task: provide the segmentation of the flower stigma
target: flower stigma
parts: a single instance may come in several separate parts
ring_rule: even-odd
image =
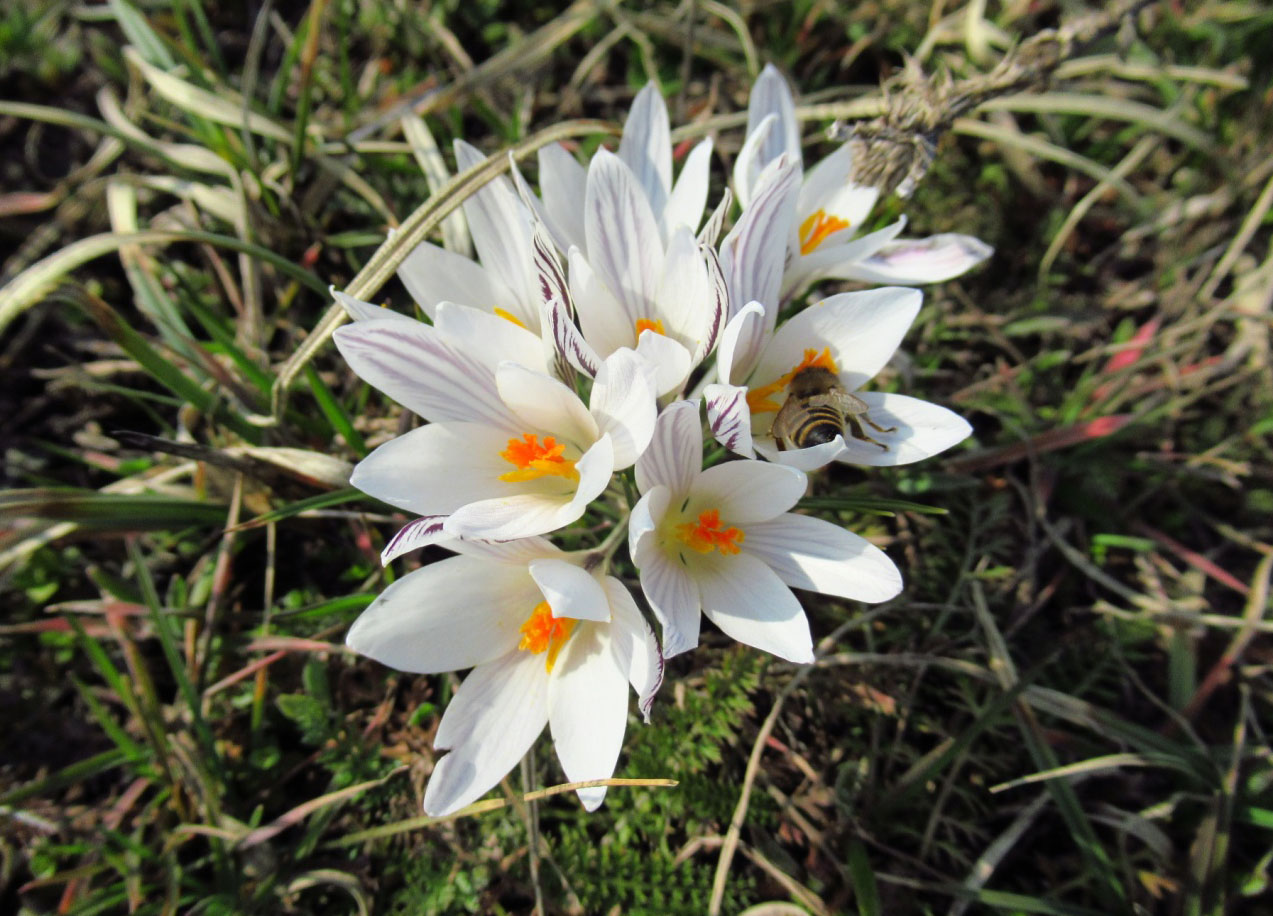
[[[524,433],[522,439],[512,438],[508,440],[508,447],[499,455],[517,469],[500,475],[499,480],[507,482],[521,482],[553,476],[576,482],[580,479],[574,461],[563,457],[566,443],[558,443],[553,436],[545,436],[541,444],[537,435],[530,433]]]
[[[553,618],[549,602],[540,601],[520,629],[522,637],[517,649],[528,651],[535,654],[546,653],[546,670],[551,672],[560,651],[571,634],[576,622],[573,618]]]
[[[715,549],[723,555],[734,555],[740,553],[740,546],[744,540],[746,534],[737,527],[722,528],[718,509],[711,509],[700,513],[696,521],[676,525],[676,535],[679,540],[699,553],[709,553]]]
[[[819,248],[826,239],[834,233],[850,226],[849,221],[833,216],[828,216],[823,209],[819,209],[803,221],[799,230],[799,234],[801,241],[801,255],[807,255]]]
[[[646,330],[650,330],[660,335],[667,336],[662,321],[658,319],[638,319],[635,323],[636,336],[639,338],[642,332]]]
[[[771,383],[751,389],[747,392],[746,399],[751,413],[777,412],[780,408],[782,403],[773,401],[770,397],[783,390],[797,374],[806,369],[815,368],[827,369],[838,376],[839,370],[831,356],[829,348],[824,348],[820,354],[814,349],[804,349],[803,358],[800,363]]]

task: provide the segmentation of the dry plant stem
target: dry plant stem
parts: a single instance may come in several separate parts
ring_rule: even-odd
[[[1273,555],[1266,555],[1258,562],[1242,619],[1242,628],[1234,635],[1225,651],[1205,677],[1183,711],[1184,717],[1190,721],[1194,720],[1214,691],[1226,681],[1258,631],[1258,626],[1268,609],[1269,601],[1270,574],[1273,570]]]
[[[740,850],[744,856],[779,884],[794,899],[817,916],[832,916],[832,912],[824,902],[810,889],[797,881],[768,859],[762,853],[746,844],[740,844]]]
[[[1273,178],[1270,178],[1233,239],[1198,295],[1201,301],[1211,300],[1220,284],[1227,276],[1263,221],[1273,203]]]
[[[365,300],[375,295],[412,251],[441,221],[467,198],[510,167],[508,156],[496,155],[457,175],[406,219],[396,233],[377,249],[364,267],[346,287],[345,292],[352,297]],[[280,369],[271,393],[271,418],[260,418],[265,425],[276,425],[286,407],[288,387],[347,317],[339,304],[333,304],[323,318]],[[567,121],[542,131],[508,150],[512,157],[519,160],[547,144],[571,137],[600,133],[617,134],[617,129],[609,123],[589,120]]]
[[[421,816],[346,835],[330,844],[335,847],[351,846],[365,841],[392,836],[409,831],[504,808],[511,803],[505,798],[494,798],[477,802],[450,814],[438,817],[430,816]],[[580,788],[599,787],[675,787],[679,783],[675,780],[664,778],[610,778],[563,784],[523,794],[519,801],[529,802],[575,791]]]
[[[243,473],[236,473],[225,527],[213,574],[213,584],[205,610],[205,616],[202,631],[199,635],[196,652],[191,661],[191,679],[198,690],[205,673],[217,616],[223,599],[230,583],[230,574],[233,561],[233,545],[236,538],[235,528],[238,524],[242,501],[244,478]],[[207,715],[209,711],[205,702],[204,714]]]

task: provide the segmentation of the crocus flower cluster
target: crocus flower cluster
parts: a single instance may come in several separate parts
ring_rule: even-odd
[[[804,173],[792,95],[781,75],[768,67],[753,88],[746,137],[733,174],[741,214],[722,240],[730,195],[706,217],[712,141],[694,147],[674,180],[668,111],[653,86],[637,95],[616,154],[600,148],[586,166],[555,144],[538,153],[539,197],[519,172],[494,180],[463,203],[477,261],[424,243],[403,264],[399,273],[427,322],[334,293],[354,321],[336,332],[338,348],[357,375],[427,422],[382,445],[355,468],[354,486],[417,517],[388,541],[383,562],[427,545],[442,545],[456,556],[418,568],[390,585],[352,626],[347,643],[359,652],[406,672],[433,673],[472,668],[440,721],[435,747],[443,751],[426,791],[425,811],[442,816],[472,803],[508,773],[548,724],[564,775],[573,782],[612,777],[623,742],[630,686],[647,721],[666,659],[698,645],[702,616],[732,638],[798,664],[814,660],[809,622],[792,588],[873,603],[898,594],[902,577],[884,552],[840,526],[796,511],[810,473],[834,461],[864,466],[899,465],[932,456],[966,438],[971,427],[952,411],[916,398],[862,388],[891,358],[920,309],[921,292],[900,285],[836,294],[797,308],[807,288],[826,278],[897,284],[932,282],[956,276],[989,256],[985,244],[964,235],[900,241],[903,222],[860,235],[877,192],[851,183],[848,148],[841,148]],[[658,638],[632,592],[611,570],[631,568]],[[458,167],[480,163],[481,153],[457,140]],[[589,811],[603,802],[605,787],[577,790]],[[566,552],[548,539],[554,534],[596,547]],[[630,567],[615,556],[625,546]]]

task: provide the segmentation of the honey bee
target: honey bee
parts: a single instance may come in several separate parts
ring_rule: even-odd
[[[872,443],[887,451],[889,447],[871,436],[865,427],[881,433],[895,432],[897,427],[881,427],[869,417],[869,404],[843,388],[834,372],[822,367],[810,365],[796,373],[787,386],[788,396],[776,415],[771,431],[780,450],[807,448],[832,441],[838,435]]]

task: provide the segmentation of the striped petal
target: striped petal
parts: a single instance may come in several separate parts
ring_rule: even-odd
[[[672,182],[672,160],[669,118],[665,102],[657,87],[650,82],[637,94],[625,123],[620,143],[618,156],[629,168],[645,194],[655,218],[660,219],[666,207]]]
[[[835,276],[875,283],[898,284],[921,284],[942,282],[961,275],[987,259],[993,254],[993,248],[972,236],[950,233],[919,239],[898,240],[881,246],[870,256],[857,262],[850,268],[835,274]]]
[[[595,155],[589,167],[587,189],[584,202],[588,261],[625,310],[633,326],[637,320],[648,317],[653,312],[658,281],[662,275],[663,245],[653,211],[637,180],[621,159],[601,148]]]
[[[746,400],[747,388],[720,384],[710,384],[704,390],[704,397],[707,407],[707,414],[709,426],[716,441],[731,451],[747,458],[755,458],[751,426],[751,413]]]
[[[638,489],[643,495],[656,485],[668,488],[671,498],[679,502],[684,498],[702,466],[702,432],[698,401],[678,401],[668,406],[659,414],[649,445],[636,463],[635,474]]]
[[[447,420],[482,421],[497,425],[513,424],[517,420],[499,398],[491,371],[477,359],[451,345],[438,330],[420,322],[383,319],[361,321],[337,329],[334,339],[341,354],[360,377],[405,407],[431,421]]]

